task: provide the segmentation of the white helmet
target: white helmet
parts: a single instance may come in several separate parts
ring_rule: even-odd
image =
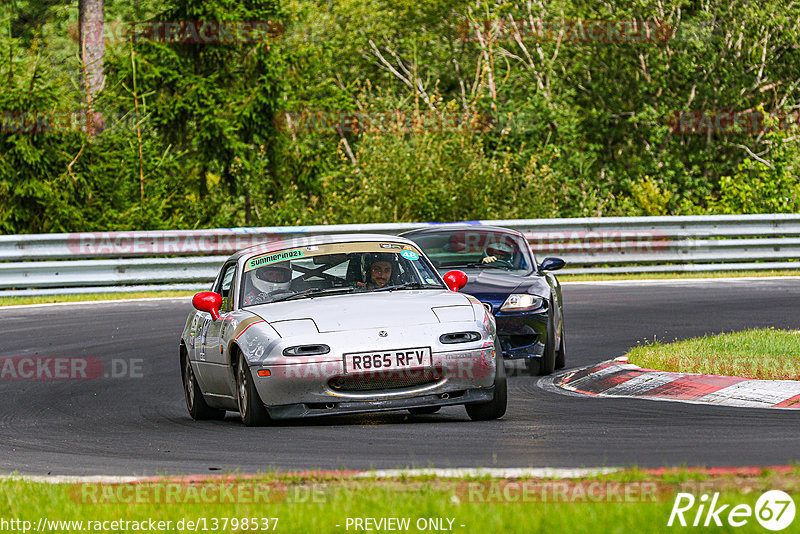
[[[510,243],[502,241],[497,241],[486,244],[485,254],[488,256],[494,256],[500,259],[504,259],[509,262],[515,252],[515,247]]]
[[[268,294],[280,291],[288,291],[292,277],[290,268],[286,262],[282,262],[275,264],[267,265],[256,269],[255,276],[251,277],[253,285],[257,290]]]

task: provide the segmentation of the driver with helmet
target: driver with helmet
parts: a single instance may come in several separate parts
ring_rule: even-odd
[[[366,289],[374,289],[386,287],[390,282],[397,269],[395,255],[387,253],[371,253],[367,255],[365,265],[366,283],[358,283],[356,287],[366,287]]]
[[[485,264],[500,261],[507,263],[509,266],[512,265],[515,249],[513,245],[507,242],[497,241],[497,242],[488,243],[484,251],[484,256],[480,262]]]
[[[267,302],[273,297],[279,294],[291,292],[290,285],[292,277],[291,270],[287,262],[283,262],[260,267],[250,274],[249,280],[250,284],[249,290],[245,293],[245,302],[248,304],[256,304],[262,302]]]

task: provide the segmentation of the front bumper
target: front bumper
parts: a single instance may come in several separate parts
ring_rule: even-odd
[[[458,404],[487,400],[481,391],[490,391],[487,398],[491,400],[497,362],[492,346],[432,353],[432,367],[422,369],[355,374],[345,372],[342,359],[322,356],[295,363],[283,358],[280,362],[251,364],[251,375],[262,402],[271,414],[275,411],[275,417],[301,417],[330,414],[403,409],[410,407]],[[260,377],[257,371],[269,368],[270,376]]]
[[[276,419],[302,418],[360,413],[393,411],[421,407],[445,406],[490,401],[494,394],[494,386],[488,388],[464,390],[440,394],[431,394],[402,398],[396,398],[368,401],[370,400],[360,401],[348,400],[340,401],[334,400],[327,403],[302,403],[273,406],[265,406],[271,418]]]
[[[549,313],[546,309],[532,313],[499,313],[495,315],[498,334],[505,359],[512,360],[543,357],[547,337],[548,317]]]

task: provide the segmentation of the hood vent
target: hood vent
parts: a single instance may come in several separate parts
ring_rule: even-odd
[[[452,344],[472,342],[482,339],[480,333],[472,331],[466,332],[459,332],[444,334],[439,337],[439,341],[443,344]]]

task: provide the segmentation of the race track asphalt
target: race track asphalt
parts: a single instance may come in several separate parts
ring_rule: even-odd
[[[509,409],[503,420],[471,423],[462,407],[444,408],[439,414],[413,418],[405,412],[311,420],[260,428],[246,428],[230,412],[226,421],[197,423],[189,418],[184,403],[177,357],[178,337],[191,304],[185,299],[176,300],[1,309],[0,358],[25,356],[100,358],[106,370],[115,370],[126,377],[67,380],[0,379],[0,473],[139,475],[309,469],[427,467],[539,467],[773,465],[800,461],[800,414],[792,411],[715,407],[643,400],[583,398],[553,392],[537,377],[510,378]],[[673,282],[573,283],[563,286],[567,329],[568,367],[583,366],[621,355],[638,341],[655,338],[666,340],[755,327],[799,328],[800,322],[800,279],[758,279]]]

